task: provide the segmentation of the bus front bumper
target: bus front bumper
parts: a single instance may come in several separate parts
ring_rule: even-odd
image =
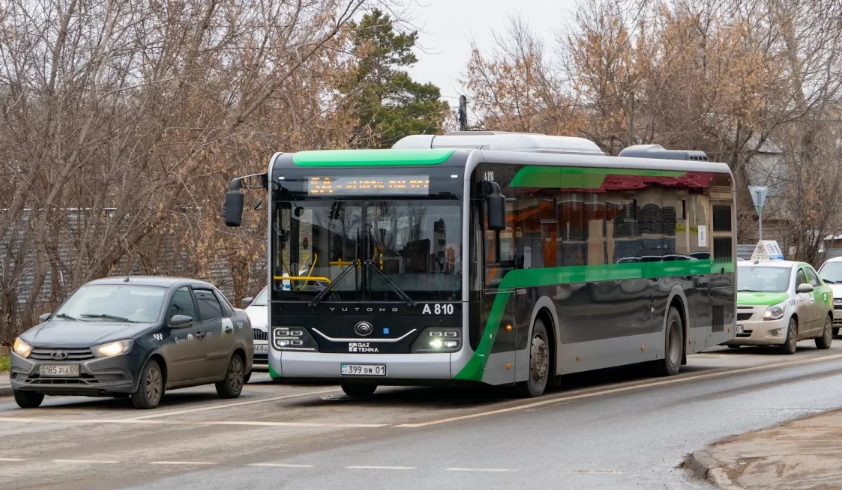
[[[269,361],[273,374],[280,378],[333,380],[342,381],[363,381],[381,384],[398,384],[402,380],[409,381],[432,380],[452,380],[451,358],[457,354],[352,354],[284,351],[283,352],[271,351]],[[342,365],[355,366],[385,366],[385,375],[375,376],[342,375]]]

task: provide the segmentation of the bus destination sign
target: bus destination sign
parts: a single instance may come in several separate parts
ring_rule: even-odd
[[[368,177],[310,177],[308,181],[308,195],[404,195],[429,195],[429,176],[398,176]]]

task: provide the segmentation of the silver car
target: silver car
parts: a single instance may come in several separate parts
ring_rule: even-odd
[[[268,372],[268,337],[269,333],[268,326],[268,288],[265,286],[255,298],[243,298],[243,305],[250,321],[253,335],[254,349],[254,358],[252,370],[256,372]]]

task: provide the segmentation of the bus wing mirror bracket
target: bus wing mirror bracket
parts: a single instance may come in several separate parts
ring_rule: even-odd
[[[234,178],[231,182],[228,191],[225,196],[225,204],[223,210],[223,214],[226,226],[233,227],[237,227],[241,226],[244,201],[244,195],[241,191],[243,186],[241,178]]]
[[[507,218],[506,213],[506,198],[501,194],[499,185],[495,182],[485,182],[487,213],[488,230],[496,231],[505,230]]]

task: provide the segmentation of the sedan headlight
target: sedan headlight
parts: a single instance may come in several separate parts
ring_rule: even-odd
[[[763,315],[763,320],[778,320],[783,318],[785,310],[785,302],[780,304],[774,305],[767,308]]]
[[[133,340],[121,340],[99,345],[91,348],[92,353],[97,357],[102,358],[112,357],[127,353],[131,348],[133,344]]]
[[[26,358],[31,354],[32,350],[32,346],[24,341],[19,337],[17,337],[14,342],[13,347],[14,352],[21,357]]]

